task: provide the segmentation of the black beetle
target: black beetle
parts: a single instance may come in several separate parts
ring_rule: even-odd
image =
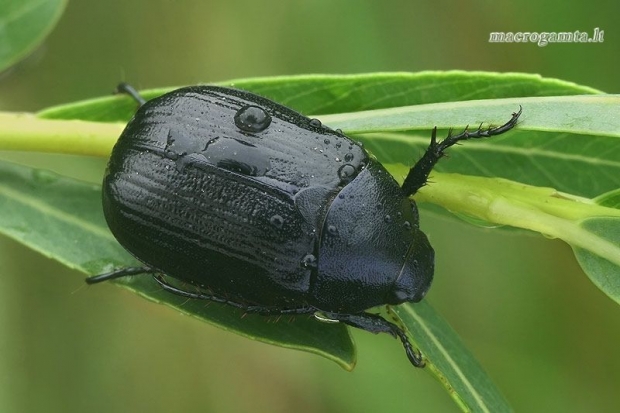
[[[515,126],[522,110],[500,127],[467,131],[437,141],[435,127],[428,149],[410,171],[402,186],[359,144],[342,134],[279,104],[246,91],[214,86],[185,87],[146,102],[130,87],[123,83],[118,89],[132,95],[141,105],[114,147],[103,182],[103,210],[110,229],[119,242],[146,266],[122,269],[88,278],[88,284],[130,275],[149,273],[165,290],[190,298],[216,301],[261,314],[317,314],[374,333],[386,332],[400,338],[410,361],[416,366],[424,366],[421,354],[414,350],[403,330],[379,315],[365,312],[372,307],[420,301],[429,289],[434,273],[434,251],[420,228],[416,204],[408,198],[425,184],[429,174],[446,149],[462,140],[500,135]],[[195,286],[194,292],[172,284],[166,276]]]

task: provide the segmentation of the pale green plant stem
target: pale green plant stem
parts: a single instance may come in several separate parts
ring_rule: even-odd
[[[531,230],[553,238],[559,238],[573,246],[585,249],[620,266],[620,247],[579,226],[581,219],[596,217],[620,217],[620,210],[597,205],[587,199],[560,193],[550,188],[535,187],[497,178],[486,178],[453,174],[433,173],[429,179],[432,183],[422,188],[416,197],[418,201],[438,204],[449,210],[465,214],[495,224],[504,225]]]
[[[41,119],[30,113],[0,113],[0,150],[9,150],[31,152],[42,152],[107,157],[126,124],[120,123],[105,123],[75,120],[57,120]]]

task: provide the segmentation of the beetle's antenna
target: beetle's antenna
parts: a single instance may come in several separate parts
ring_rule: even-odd
[[[479,138],[484,138],[499,135],[512,129],[516,125],[523,108],[520,106],[519,112],[513,113],[510,120],[499,127],[484,129],[480,126],[475,132],[470,132],[467,127],[460,134],[452,135],[452,129],[446,138],[438,143],[436,138],[437,128],[435,127],[432,132],[430,144],[423,156],[418,161],[410,170],[402,186],[402,190],[406,197],[415,194],[420,188],[426,184],[429,175],[436,164],[443,155],[444,157],[444,151],[460,141]]]
[[[120,82],[115,91],[115,93],[123,93],[128,95],[132,97],[138,103],[140,107],[144,105],[146,101],[137,91],[134,87],[124,82]]]

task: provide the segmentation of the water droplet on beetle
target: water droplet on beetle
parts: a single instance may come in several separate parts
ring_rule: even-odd
[[[327,231],[329,235],[334,236],[338,236],[339,232],[337,227],[334,225],[330,225],[327,227]]]
[[[316,119],[311,119],[309,123],[310,123],[311,126],[319,128],[322,127],[322,124],[320,120]]]
[[[260,132],[264,130],[270,125],[272,118],[265,110],[257,106],[247,105],[237,111],[234,117],[234,121],[236,126],[243,131],[253,133]]]
[[[200,155],[202,160],[227,170],[249,176],[264,176],[270,168],[270,157],[253,144],[241,140],[222,138],[221,139],[213,140]]]
[[[328,145],[330,144],[330,140],[326,138],[324,140],[324,144]]]
[[[343,145],[339,142],[337,142],[335,145],[336,148],[338,149]]]
[[[356,171],[354,166],[350,164],[345,164],[338,169],[338,175],[342,182],[347,182],[351,180],[352,180],[354,176]]]
[[[164,157],[171,160],[175,161],[189,153],[193,153],[198,149],[197,145],[198,141],[193,139],[184,133],[184,131],[176,129],[169,129],[168,132],[166,143],[164,150]]]
[[[317,266],[317,261],[316,257],[312,254],[307,254],[302,258],[301,262],[301,266],[304,268],[316,268]]]
[[[343,134],[343,133],[342,129],[339,128],[334,131],[337,132],[339,134]]]
[[[175,161],[179,159],[180,155],[177,153],[170,150],[165,150],[164,152],[164,156],[168,159]]]
[[[408,221],[404,221],[403,226],[405,229],[410,230],[411,228],[412,227],[410,222]]]
[[[284,218],[281,216],[276,214],[271,217],[270,220],[271,225],[279,229],[283,227],[284,223]]]
[[[393,217],[392,219],[391,215],[388,214],[384,216],[384,221],[387,223],[391,223],[393,221]]]
[[[354,159],[354,155],[352,153],[349,153],[345,154],[344,158],[345,162],[350,162]]]

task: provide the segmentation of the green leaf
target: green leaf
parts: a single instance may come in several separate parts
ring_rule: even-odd
[[[0,0],[0,71],[5,70],[26,56],[42,43],[45,37],[49,34],[59,19],[66,5],[67,0]]]
[[[588,275],[592,282],[596,285],[609,296],[620,304],[620,264],[612,262],[602,257],[594,251],[573,246],[574,253],[581,267]],[[617,246],[620,251],[620,217],[596,217],[584,220],[580,223],[580,227],[592,234],[608,242],[613,246]],[[620,261],[620,252],[618,256]]]
[[[0,162],[0,231],[46,256],[57,260],[70,267],[92,275],[110,271],[114,267],[139,265],[117,242],[107,228],[101,209],[101,190],[99,186],[86,184],[48,172]],[[347,369],[352,369],[355,363],[355,350],[345,325],[319,322],[309,316],[285,317],[281,320],[253,315],[244,316],[243,312],[226,306],[213,304],[206,306],[204,302],[182,298],[165,292],[148,276],[136,276],[118,280],[118,284],[139,294],[148,299],[171,307],[181,312],[250,338],[284,347],[307,351],[327,357]]]
[[[334,128],[341,128],[352,133],[362,133],[404,131],[415,129],[450,128],[462,128],[489,123],[488,119],[501,119],[495,125],[509,121],[511,113],[516,112],[522,105],[527,114],[520,118],[519,129],[527,131],[548,131],[619,137],[620,131],[618,119],[620,95],[585,95],[575,96],[492,99],[431,104],[422,104],[393,108],[329,115],[322,118]]]
[[[517,73],[472,72],[458,71],[424,71],[413,73],[376,73],[353,75],[319,75],[248,79],[237,80],[225,83],[236,87],[246,89],[270,98],[310,115],[321,115],[445,102],[513,97],[551,96],[601,93],[594,89],[555,79],[549,79],[536,75]]]
[[[507,402],[478,363],[469,352],[453,329],[426,301],[414,304],[410,303],[389,309],[403,325],[408,333],[414,338],[417,345],[424,355],[427,362],[426,368],[436,377],[463,411],[488,412],[506,412],[511,410]]]
[[[605,206],[611,208],[620,209],[620,187],[619,189],[607,192],[607,193],[598,196],[594,200],[598,205]]]
[[[223,86],[229,86],[247,90],[267,97],[307,115],[322,115],[423,104],[480,99],[490,99],[514,97],[553,96],[601,93],[594,89],[555,79],[549,79],[536,75],[515,73],[472,72],[456,71],[429,71],[414,73],[374,73],[354,75],[304,75],[241,79],[217,83]],[[50,108],[39,113],[40,117],[52,119],[76,119],[112,122],[128,121],[136,110],[135,102],[127,96],[117,96],[94,99]],[[140,92],[147,100],[160,95],[175,88],[161,88]]]

